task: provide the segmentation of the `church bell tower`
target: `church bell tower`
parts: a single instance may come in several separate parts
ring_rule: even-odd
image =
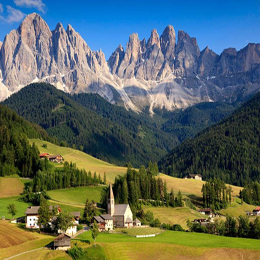
[[[114,202],[115,204],[114,200],[114,196],[112,188],[112,184],[110,182],[110,188],[108,200],[108,215],[109,213],[112,217],[114,214]]]

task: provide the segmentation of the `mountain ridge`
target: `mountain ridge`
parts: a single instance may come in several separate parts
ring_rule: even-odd
[[[140,40],[137,33],[131,34],[125,50],[120,44],[106,62],[103,51],[92,51],[82,37],[69,24],[66,30],[60,22],[52,32],[46,23],[38,14],[32,13],[25,18],[17,30],[12,30],[5,38],[0,48],[0,99],[3,100],[13,93],[30,83],[42,81],[53,84],[59,89],[71,93],[97,93],[113,104],[122,105],[138,113],[149,108],[149,113],[153,114],[155,108],[165,109],[170,111],[180,108],[185,108],[201,102],[233,102],[238,100],[242,101],[257,92],[260,87],[260,44],[249,44],[238,52],[233,48],[225,49],[219,56],[207,47],[200,51],[196,38],[189,36],[186,32],[179,30],[177,40],[174,28],[170,25],[166,27],[160,37],[154,28],[148,40]]]

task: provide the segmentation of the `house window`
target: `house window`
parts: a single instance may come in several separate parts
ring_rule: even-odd
[[[31,222],[31,219],[30,220]]]

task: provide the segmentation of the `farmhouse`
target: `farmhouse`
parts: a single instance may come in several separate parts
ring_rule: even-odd
[[[112,216],[108,214],[103,214],[105,215],[95,216],[94,219],[98,224],[98,227],[100,232],[102,231],[106,231],[113,230],[113,218]]]
[[[38,229],[39,227],[37,223],[38,223],[38,217],[39,219],[38,211],[40,207],[41,206],[29,206],[26,210],[25,214],[26,216],[26,228],[33,228]],[[58,215],[61,211],[60,206],[56,205],[58,206],[50,206],[49,208],[51,212],[54,209],[56,209]]]
[[[257,208],[253,210],[253,215],[260,216],[260,207],[257,207]]]
[[[48,153],[42,153],[39,155],[40,159],[45,159],[45,158],[52,162],[60,163],[64,161],[64,158],[60,155],[51,155]]]
[[[49,153],[41,153],[40,155],[40,159],[44,159],[48,157],[49,155]]]
[[[53,162],[60,163],[64,161],[64,158],[60,155],[50,155],[47,157],[49,161]]]
[[[214,215],[212,209],[208,208],[206,209],[200,209],[199,211],[200,213],[208,216],[209,217],[213,217]]]
[[[69,235],[65,234],[62,234],[60,235],[56,238],[54,240],[54,250],[66,250],[70,249],[71,245],[71,237]]]
[[[40,207],[41,206],[32,206],[28,207],[25,213],[26,217],[26,228],[31,228],[36,229],[40,228],[38,224],[38,217],[39,219],[38,211]],[[72,212],[70,213],[73,217],[73,225],[68,228],[65,233],[71,236],[77,233],[77,225],[79,224],[80,212]],[[54,230],[56,222],[57,217],[55,216],[50,220],[49,224],[50,224],[52,230]],[[59,206],[51,206],[49,207],[50,211],[51,211],[56,208],[57,209],[57,213],[58,215],[61,211],[61,210]],[[59,230],[58,229],[58,233],[63,233],[63,231]]]
[[[190,174],[186,176],[185,179],[191,179],[202,180],[202,175],[200,174]]]

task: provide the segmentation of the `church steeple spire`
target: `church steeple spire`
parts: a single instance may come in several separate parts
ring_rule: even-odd
[[[112,217],[114,214],[114,196],[112,188],[112,184],[110,182],[110,188],[108,202],[108,215],[109,213]]]

